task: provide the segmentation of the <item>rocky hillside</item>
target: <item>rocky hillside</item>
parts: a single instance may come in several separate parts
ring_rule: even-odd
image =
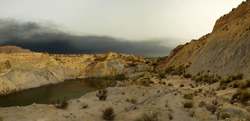
[[[117,74],[121,74],[132,73],[136,71],[152,69],[151,67],[144,63],[147,61],[142,57],[138,56],[123,54],[118,54],[110,51],[104,54],[88,55],[87,54],[77,55],[50,54],[46,53],[0,53],[0,93],[1,95],[25,89],[36,87],[43,85],[51,84],[61,82],[67,79],[81,78],[88,77],[95,77],[112,76]],[[18,47],[14,47],[8,50],[13,50]],[[1,48],[10,48],[8,46]]]
[[[250,1],[248,0],[234,9],[229,13],[223,16],[217,20],[212,32],[204,36],[197,40],[193,40],[189,43],[176,47],[165,61],[163,65],[164,69],[168,68],[168,67],[172,66],[176,68],[180,66],[189,67],[187,71],[192,74],[195,75],[199,73],[206,74],[217,74],[223,77],[230,76],[228,75],[239,73],[244,73],[246,78],[250,78],[250,70],[249,72],[250,64],[250,5]]]
[[[4,47],[0,47],[0,53],[31,53],[31,51],[27,49],[22,49],[21,47],[13,46],[2,46]]]

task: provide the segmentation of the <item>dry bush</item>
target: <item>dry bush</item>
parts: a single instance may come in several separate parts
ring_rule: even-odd
[[[194,103],[194,101],[192,100],[186,100],[181,103],[183,103],[183,107],[186,108],[188,108],[189,109],[193,107]]]
[[[127,100],[125,101],[132,103],[132,104],[136,104],[137,103],[137,99],[133,97],[129,97],[125,99]]]
[[[190,100],[193,99],[193,94],[191,93],[187,94],[184,94],[183,98]]]
[[[158,121],[158,113],[154,112],[152,113],[144,113],[139,117],[134,121]]]
[[[102,116],[104,120],[114,120],[115,116],[113,107],[109,107],[105,108],[103,111],[102,109],[103,115],[104,116]]]
[[[99,99],[99,100],[104,101],[106,100],[108,91],[106,90],[108,89],[101,89],[103,90],[98,90],[98,91],[96,95]]]

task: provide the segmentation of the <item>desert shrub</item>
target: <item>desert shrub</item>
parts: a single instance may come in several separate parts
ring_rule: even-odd
[[[151,61],[146,61],[145,64],[149,64],[150,62]]]
[[[194,103],[192,100],[186,100],[184,101],[183,102],[183,106],[184,108],[188,108],[189,109],[193,107]]]
[[[240,83],[236,82],[234,83],[233,83],[232,87],[235,88],[239,88],[240,87]]]
[[[131,63],[127,64],[131,67],[136,67],[137,65],[138,64]]]
[[[193,98],[193,94],[189,93],[190,94],[184,94],[183,98],[190,100],[194,99]]]
[[[246,81],[240,84],[240,88],[242,89],[246,89],[246,88],[250,87],[250,80],[246,80]]]
[[[217,110],[217,107],[213,105],[208,104],[207,106],[206,104],[206,109],[212,113],[214,114]]]
[[[156,112],[152,113],[144,113],[139,117],[134,121],[158,121],[158,113],[154,113]]]
[[[66,96],[64,96],[64,97],[61,102],[59,98],[57,101],[57,102],[56,104],[53,100],[52,103],[52,105],[53,103],[56,108],[65,109],[67,108],[68,104]]]
[[[124,80],[128,78],[123,74],[118,74],[114,76],[114,79],[117,80]]]
[[[244,75],[243,73],[240,73],[235,76],[235,80],[242,80]]]
[[[195,113],[195,110],[190,110],[189,112],[189,116],[192,117],[194,117]]]
[[[218,100],[216,99],[214,100],[212,100],[212,104],[215,106],[219,105],[218,104]]]
[[[136,104],[137,103],[137,99],[133,97],[128,97],[130,98],[126,98],[126,101],[132,103],[132,104]]]
[[[250,100],[250,92],[248,90],[244,89],[242,89],[238,90],[235,94],[233,94],[231,101],[235,102],[233,101],[239,101],[243,103],[249,100]]]
[[[156,63],[151,64],[155,67],[159,64]]]
[[[165,78],[165,73],[159,73],[158,76],[160,78]]]
[[[175,69],[171,66],[169,67],[164,71],[168,74],[171,74],[174,70]]]
[[[173,114],[172,113],[168,113],[169,120],[173,120]]]
[[[189,87],[194,88],[194,85],[192,84],[189,85],[191,86]]]
[[[186,65],[186,68],[189,68],[190,66],[191,65]]]
[[[104,120],[114,120],[115,116],[113,107],[109,107],[105,108],[103,111],[102,109],[103,115],[104,116],[102,116]]]
[[[224,112],[220,114],[220,118],[223,119],[230,118],[231,117],[229,113],[224,113]]]
[[[199,82],[203,81],[203,76],[196,76],[194,80],[196,81],[194,82]]]
[[[172,83],[168,83],[168,86],[173,86],[173,84]]]
[[[182,65],[177,68],[173,70],[175,71],[172,72],[173,75],[179,75],[179,76],[185,73],[185,67]]]
[[[180,84],[180,87],[184,87],[184,84]]]
[[[103,101],[106,100],[108,91],[106,90],[108,89],[101,89],[103,90],[98,90],[97,94],[96,95],[99,99],[99,100]]]
[[[207,104],[203,101],[202,101],[199,103],[199,107],[205,107],[206,105]]]
[[[89,107],[88,104],[84,103],[83,102],[82,107],[84,109]]]
[[[190,74],[184,74],[184,76],[183,74],[184,78],[191,78],[193,76]]]

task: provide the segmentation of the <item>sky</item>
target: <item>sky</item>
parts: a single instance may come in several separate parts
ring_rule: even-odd
[[[47,51],[53,53],[65,53],[69,54],[74,53],[102,53],[109,50],[124,53],[141,55],[145,57],[167,56],[173,48],[180,44],[184,44],[192,39],[196,39],[212,31],[215,21],[221,16],[229,12],[240,4],[244,0],[0,0],[0,32],[0,45],[10,44],[17,45],[36,51]],[[62,45],[57,49],[51,49],[56,45]],[[37,47],[42,44],[44,47]]]

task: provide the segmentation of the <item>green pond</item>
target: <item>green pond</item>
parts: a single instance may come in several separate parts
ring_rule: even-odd
[[[1,96],[0,97],[0,107],[21,106],[26,106],[34,103],[41,104],[49,104],[53,101],[55,101],[59,99],[62,100],[65,95],[67,99],[67,100],[79,98],[80,97],[87,93],[98,90],[99,89],[107,87],[107,86],[115,81],[111,80],[108,80],[96,78],[87,78],[85,79],[65,80],[64,82],[56,84],[48,85],[40,87],[25,90],[15,93],[9,95]]]

